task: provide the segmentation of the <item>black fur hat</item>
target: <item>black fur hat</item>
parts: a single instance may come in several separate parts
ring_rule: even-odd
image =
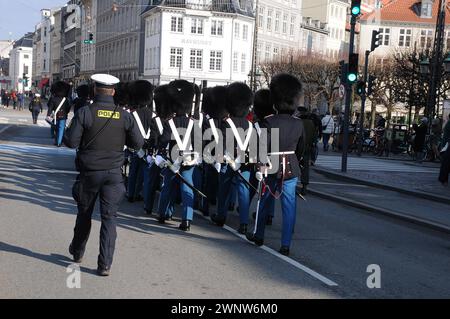
[[[265,117],[275,113],[274,107],[270,91],[269,89],[261,89],[255,93],[254,101],[254,105],[253,109],[256,116],[261,120],[265,118]]]
[[[51,87],[51,92],[53,96],[58,97],[66,97],[70,94],[69,93],[71,87],[70,84],[67,83],[62,81],[56,81],[58,82],[54,82]]]
[[[170,97],[168,93],[168,85],[166,84],[167,85],[162,85],[155,88],[154,92],[155,112],[160,118],[165,119],[169,118],[172,114],[171,105],[172,103]]]
[[[83,98],[87,99],[89,97],[90,93],[90,89],[89,85],[85,84],[77,87],[76,91],[79,98]]]
[[[116,85],[115,89],[114,102],[116,105],[123,106],[130,105],[130,100],[129,83],[123,82],[121,82]]]
[[[253,103],[253,93],[247,84],[240,82],[234,82],[227,87],[228,94],[227,95],[227,110],[232,117],[244,117],[248,115],[250,108]]]
[[[273,76],[270,86],[270,89],[275,108],[279,113],[288,113],[292,114],[298,107],[297,100],[301,93],[302,89],[302,85],[299,79],[294,76],[284,73]]]
[[[218,119],[222,119],[226,117],[228,113],[226,107],[227,109],[227,97],[228,91],[225,86],[217,86],[215,87],[206,89],[203,95],[203,112],[207,113],[211,118]]]
[[[130,96],[131,101],[130,102],[133,107],[138,108],[152,105],[153,97],[154,86],[149,82],[145,80],[136,80],[138,81],[131,82],[129,86],[129,90]]]
[[[195,93],[195,89],[194,84],[189,82],[185,80],[174,80],[168,84],[167,91],[169,95],[172,102],[171,108],[173,112],[179,115],[186,114],[191,114]]]

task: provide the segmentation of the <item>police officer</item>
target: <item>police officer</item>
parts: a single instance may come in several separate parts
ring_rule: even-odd
[[[116,215],[119,205],[125,194],[125,190],[120,168],[123,162],[123,151],[125,143],[135,149],[141,149],[144,143],[143,139],[132,116],[114,104],[114,85],[120,81],[111,75],[101,74],[95,74],[91,78],[95,83],[94,92],[95,96],[93,105],[83,107],[78,111],[64,137],[64,143],[71,148],[77,148],[76,164],[80,173],[73,187],[73,195],[78,207],[78,213],[74,231],[74,237],[68,250],[76,263],[81,262],[83,257],[90,232],[92,215],[96,200],[100,197],[101,228],[100,233],[100,249],[97,272],[101,276],[109,276],[114,253],[116,236]]]
[[[300,172],[299,162],[302,157],[305,148],[303,123],[297,118],[292,116],[297,107],[300,99],[302,86],[299,80],[294,76],[287,74],[279,74],[272,79],[270,86],[271,94],[277,114],[265,119],[265,124],[269,135],[273,134],[272,130],[275,129],[279,132],[278,152],[274,152],[274,145],[269,145],[271,159],[276,158],[279,164],[276,171],[269,171],[266,178],[263,180],[265,174],[264,170],[257,173],[257,179],[264,183],[265,192],[261,201],[254,231],[247,234],[247,239],[259,246],[263,245],[266,220],[268,211],[266,207],[270,202],[270,197],[275,196],[281,198],[282,210],[282,236],[280,253],[284,255],[289,255],[290,246],[296,218],[296,189]],[[271,141],[270,136],[268,141]]]

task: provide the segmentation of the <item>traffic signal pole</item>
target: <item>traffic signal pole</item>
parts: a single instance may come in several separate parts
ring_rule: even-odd
[[[365,109],[365,105],[367,94],[366,85],[367,87],[368,79],[368,70],[369,56],[371,52],[368,50],[366,50],[365,55],[364,75],[364,79],[363,80],[365,84],[364,89],[361,95],[361,112],[359,126],[359,135],[358,152],[358,156],[361,156],[364,140],[364,131]]]
[[[350,112],[352,93],[352,86],[353,88],[352,82],[346,81],[346,85],[345,108],[344,118],[343,137],[343,146],[341,172],[346,173],[347,171],[348,156],[349,140],[349,128]],[[350,58],[354,51],[355,28],[356,26],[356,15],[351,14],[351,30],[350,34],[349,57],[349,65],[350,63]]]

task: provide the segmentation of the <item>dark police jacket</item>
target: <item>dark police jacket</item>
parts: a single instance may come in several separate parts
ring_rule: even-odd
[[[124,160],[123,151],[125,144],[131,148],[136,149],[141,149],[144,143],[143,139],[132,116],[121,108],[114,105],[113,97],[100,95],[96,97],[93,104],[82,108],[77,112],[64,136],[64,144],[70,148],[78,148],[77,155],[77,169],[81,171],[93,171],[119,169],[122,165]],[[90,145],[87,145],[102,128],[107,122],[109,118],[112,118],[106,127],[95,139]]]
[[[301,159],[305,150],[305,133],[303,124],[301,120],[288,114],[278,114],[267,117],[260,124],[268,130],[268,148],[269,152],[274,152],[275,148],[271,145],[271,139],[272,129],[279,129],[279,149],[276,151],[283,152],[295,152],[295,154],[290,155],[286,155],[285,179],[300,177],[301,172],[299,162]],[[282,165],[282,156],[280,156],[280,166],[277,174],[279,178],[283,168]]]

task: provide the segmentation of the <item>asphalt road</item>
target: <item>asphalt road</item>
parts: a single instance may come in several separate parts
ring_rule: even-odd
[[[275,252],[279,247],[281,215],[277,206],[275,223],[266,234],[266,247],[258,248],[235,235],[232,230],[237,226],[237,213],[230,213],[229,228],[219,229],[207,220],[197,217],[190,233],[179,232],[176,221],[162,227],[152,218],[143,215],[141,203],[123,203],[120,209],[117,248],[111,276],[107,278],[96,277],[95,272],[98,251],[99,215],[95,214],[91,236],[81,270],[81,289],[70,289],[66,287],[67,266],[71,264],[67,250],[72,234],[77,209],[71,197],[71,186],[76,175],[73,165],[74,152],[65,148],[56,149],[49,138],[48,128],[26,124],[7,126],[0,124],[0,298],[268,298],[450,298],[450,276],[448,272],[450,244],[448,236],[404,223],[310,196],[299,207],[291,259],[283,258]],[[367,288],[367,266],[376,264],[381,268],[381,289]],[[0,111],[0,117],[8,117],[9,112]]]

